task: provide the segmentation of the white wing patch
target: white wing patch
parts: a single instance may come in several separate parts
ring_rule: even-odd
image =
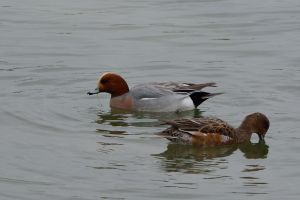
[[[181,103],[183,108],[194,108],[194,104],[191,98],[189,97],[187,97],[183,99]]]
[[[142,98],[139,100],[143,100],[141,101],[146,100],[153,100],[158,98]]]
[[[228,136],[222,135],[221,136],[221,142],[225,142],[224,143],[229,141],[233,139],[232,138]]]

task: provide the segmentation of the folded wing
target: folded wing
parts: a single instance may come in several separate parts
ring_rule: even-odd
[[[165,123],[171,125],[171,127],[162,132],[162,133],[171,137],[175,137],[180,136],[183,138],[189,138],[190,142],[195,144],[208,145],[215,145],[222,144],[233,143],[236,138],[236,133],[234,128],[225,122],[219,119],[211,118],[199,118],[195,119],[180,119],[169,121],[165,121]],[[175,135],[172,133],[176,133]],[[181,136],[186,135],[183,137]]]

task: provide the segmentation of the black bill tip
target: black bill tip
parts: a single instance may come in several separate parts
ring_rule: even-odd
[[[92,95],[100,93],[99,89],[97,88],[93,91],[91,91],[87,92],[87,95]]]
[[[263,142],[264,140],[265,135],[259,134],[261,135],[257,135],[259,136],[259,140]]]

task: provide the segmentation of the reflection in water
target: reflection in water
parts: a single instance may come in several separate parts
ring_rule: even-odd
[[[246,165],[246,168],[241,172],[253,172],[260,171],[265,169],[265,167],[260,165]]]
[[[201,111],[197,109],[190,111],[183,112],[177,113],[172,112],[164,113],[137,112],[133,112],[115,109],[110,110],[112,111],[107,112],[103,111],[99,111],[98,118],[94,121],[98,124],[102,126],[95,131],[102,133],[109,137],[110,134],[113,137],[119,136],[126,135],[127,131],[133,130],[136,128],[159,127],[163,120],[169,120],[177,118],[182,118],[201,117]]]
[[[260,141],[257,143],[252,143],[250,142],[242,144],[239,145],[239,149],[243,152],[245,157],[248,159],[254,159],[263,158],[261,159],[267,158],[268,151],[269,147],[264,141]]]
[[[146,127],[151,127],[159,125],[161,120],[169,120],[177,118],[190,118],[195,117],[193,118],[201,117],[201,111],[197,109],[189,111],[181,112],[177,113],[171,112],[156,113],[146,112],[133,112],[122,110],[117,109],[113,109],[109,112],[99,111],[98,116],[98,120],[97,118],[96,123],[103,124],[108,124],[112,126],[125,126]]]
[[[265,185],[269,183],[261,181],[260,180],[260,179],[256,177],[248,176],[250,177],[246,176],[248,177],[240,177],[243,181],[243,185],[245,186],[249,186],[253,187],[254,186]],[[256,194],[258,193],[253,193]]]
[[[267,158],[268,151],[269,147],[264,141],[261,141],[257,143],[250,143],[241,144],[239,147],[240,151],[244,153],[244,157],[248,159],[263,159]],[[269,184],[268,183],[260,179],[259,177],[255,176],[257,171],[265,170],[265,166],[264,166],[257,164],[252,164],[250,165],[246,165],[244,169],[243,168],[242,173],[245,173],[245,175],[240,177],[242,179],[243,183],[244,186],[257,187],[262,188],[262,184],[263,185]],[[261,193],[261,192],[254,191],[250,192],[249,191],[245,194],[253,196],[259,194],[266,194],[265,192]]]
[[[129,113],[113,112],[107,112],[99,111],[98,115],[98,119],[95,122],[99,124],[104,124],[114,126],[120,126],[124,127],[125,126],[129,126],[129,125],[125,120],[130,117]]]
[[[202,147],[190,145],[186,145],[170,143],[167,147],[167,150],[159,154],[153,155],[161,160],[162,169],[168,172],[173,172],[196,173],[205,173],[219,169],[226,168],[223,163],[227,163],[225,159],[214,159],[228,156],[238,149],[239,149],[244,153],[244,157],[248,159],[251,158],[266,158],[268,153],[268,145],[262,142],[258,143],[249,143],[251,142],[239,145],[231,145],[219,147]]]
[[[217,168],[223,168],[222,164],[226,163],[226,161],[218,159],[217,161],[212,158],[224,157],[232,154],[238,147],[233,145],[229,146],[217,147],[199,148],[199,146],[176,144],[170,143],[167,147],[167,150],[160,154],[152,155],[162,160],[162,167],[165,171],[170,172],[198,173],[207,173],[213,171]]]
[[[241,171],[246,174],[248,175],[244,176],[242,176],[239,178],[243,181],[243,185],[245,186],[258,187],[262,188],[260,187],[263,185],[269,184],[268,183],[260,179],[259,177],[255,176],[257,171],[265,170],[265,167],[261,165],[255,164],[251,165],[246,165],[245,169]],[[252,192],[250,193],[246,193],[249,194],[253,195],[257,194],[261,194],[263,193]]]
[[[128,135],[126,131],[113,130],[97,129],[96,128],[96,132],[103,134],[104,137],[117,137],[121,138],[126,135]]]

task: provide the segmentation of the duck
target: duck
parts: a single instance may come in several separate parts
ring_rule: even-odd
[[[164,121],[163,124],[171,125],[170,127],[158,133],[160,135],[175,143],[185,144],[189,144],[203,146],[217,146],[233,144],[239,144],[249,142],[253,133],[256,133],[258,136],[260,141],[264,142],[264,139],[270,125],[269,119],[264,114],[259,112],[255,112],[246,116],[242,122],[239,127],[235,128],[226,122],[218,118],[205,117],[199,118],[193,118],[189,119],[185,118],[172,120],[168,121]]]
[[[223,93],[211,93],[202,91],[203,88],[208,87],[216,87],[216,83],[212,82],[199,84],[191,83],[167,82],[155,82],[139,84],[130,89],[125,79],[115,72],[105,72],[99,77],[96,89],[87,93],[88,95],[92,95],[100,93],[108,93],[111,95],[110,102],[110,107],[112,108],[133,111],[162,112],[177,112],[191,110],[197,108],[201,103],[210,98],[217,95],[221,94]]]

